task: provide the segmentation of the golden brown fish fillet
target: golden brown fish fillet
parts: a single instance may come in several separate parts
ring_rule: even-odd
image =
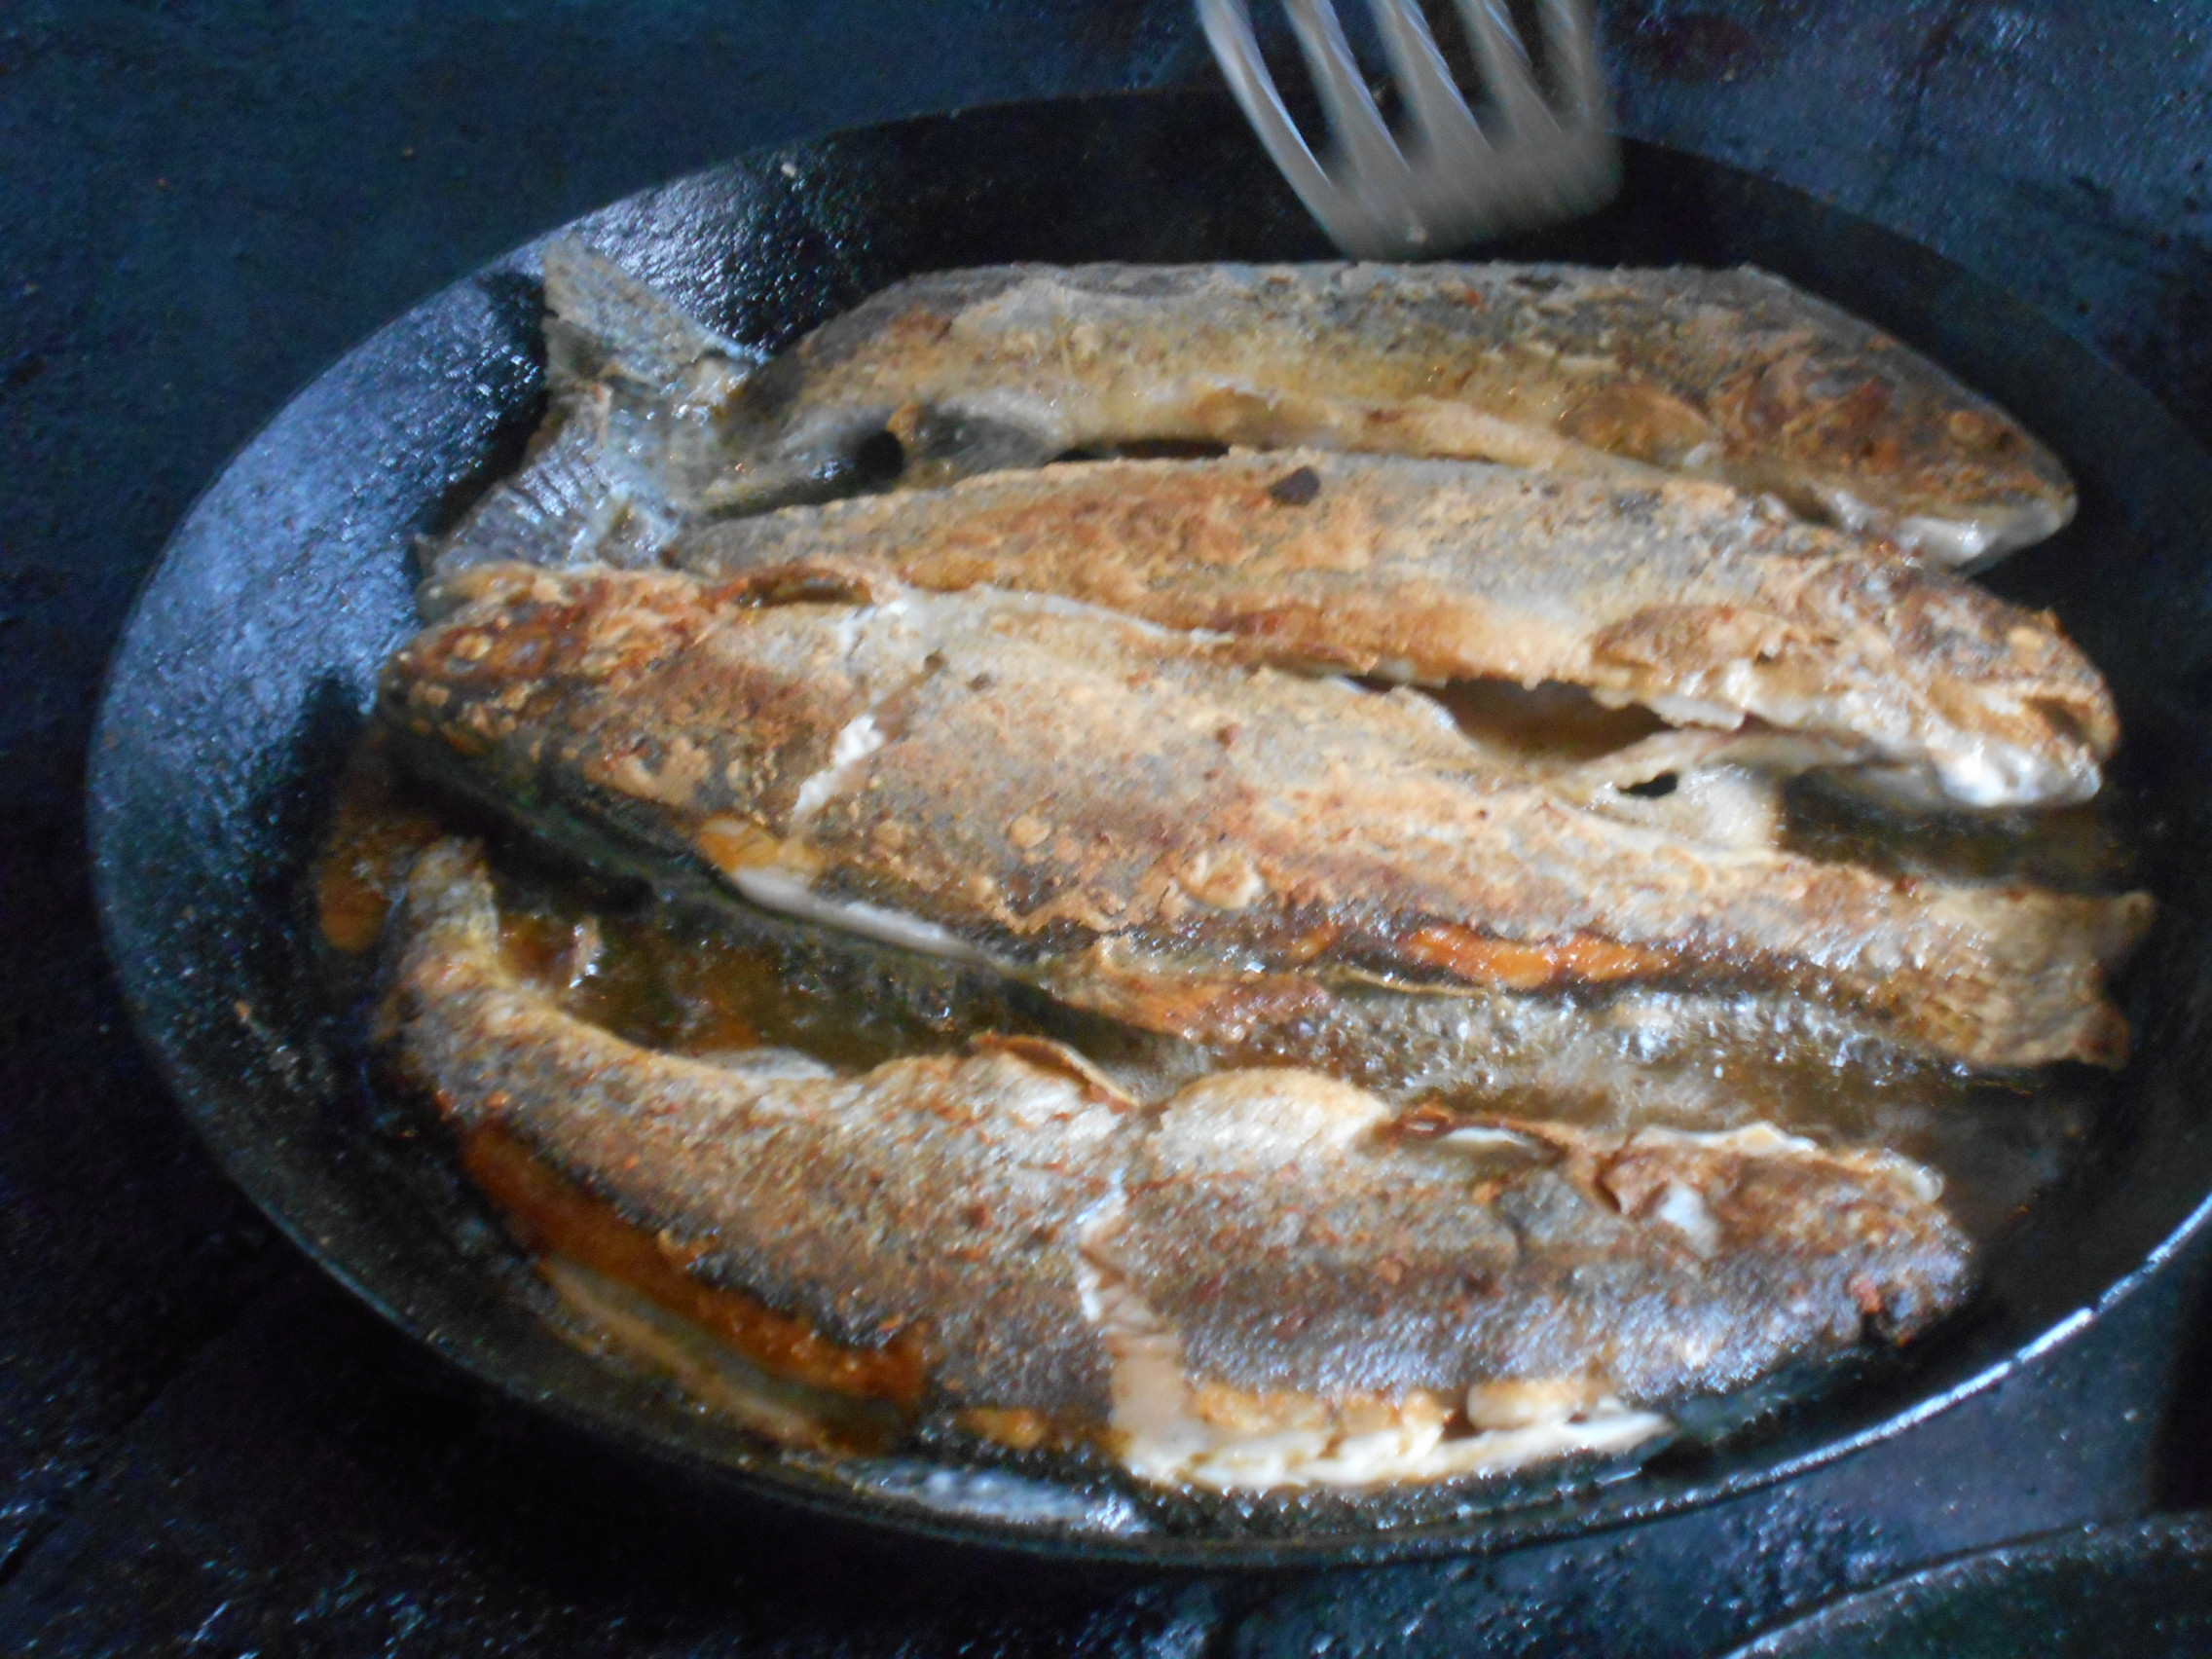
[[[675,573],[491,568],[464,572],[446,599],[461,608],[397,652],[383,677],[383,717],[418,757],[526,817],[569,819],[655,854],[710,865],[754,902],[899,942],[996,963],[1075,1005],[1198,1040],[1228,1040],[1324,1004],[1331,976],[1523,989],[1647,982],[1785,987],[1829,1001],[1906,1043],[1986,1066],[2121,1058],[2126,1023],[2103,996],[2103,976],[2148,924],[2149,898],[2094,899],[1896,879],[1854,866],[1690,842],[1580,810],[1522,774],[1496,769],[1425,699],[1243,665],[1225,645],[1054,599],[985,590],[938,597],[823,567],[790,567],[717,587]]]
[[[504,958],[492,888],[474,849],[449,840],[422,855],[396,917],[377,1040],[391,1066],[483,1150],[488,1133],[616,1208],[647,1253],[632,1286],[690,1318],[709,1311],[669,1275],[741,1294],[748,1312],[723,1327],[760,1362],[826,1389],[950,1418],[987,1434],[1097,1445],[1148,1479],[1234,1490],[1449,1477],[1581,1451],[1622,1451],[1665,1428],[1644,1407],[1745,1385],[1790,1362],[1910,1336],[1959,1304],[1970,1286],[1970,1250],[1920,1168],[1885,1154],[1832,1154],[1777,1132],[1608,1134],[1507,1123],[1421,1140],[1371,1094],[1304,1071],[1229,1071],[1188,1086],[1157,1111],[1133,1108],[1051,1046],[995,1045],[973,1056],[904,1059],[847,1076],[786,1049],[706,1062],[642,1049],[570,1014]],[[484,1164],[511,1194],[514,1159]]]
[[[898,482],[931,486],[977,472],[1036,464],[1066,452],[1167,441],[1325,448],[1506,461],[1648,482],[1666,471],[1720,480],[1834,524],[1885,534],[1949,564],[1973,564],[2047,535],[2070,519],[2076,497],[2058,461],[1998,408],[1871,326],[1758,270],[1598,270],[1565,265],[1012,266],[919,276],[879,293],[774,358],[731,398],[723,416],[731,470],[697,498],[704,510],[751,509]]]
[[[994,474],[940,491],[912,491],[693,527],[661,549],[665,562],[711,576],[819,556],[871,562],[923,588],[947,592],[983,584],[1062,595],[1177,628],[1220,631],[1253,643],[1263,656],[1420,683],[1482,678],[1566,682],[1650,707],[1675,722],[1733,728],[1747,718],[1820,740],[1837,764],[1872,763],[1972,807],[2056,804],[2089,797],[2120,730],[2102,679],[2049,619],[2008,605],[1964,579],[1898,558],[1893,548],[1777,518],[1722,487],[1674,480],[1651,488],[1463,463],[1299,452],[1183,462],[1106,462]]]

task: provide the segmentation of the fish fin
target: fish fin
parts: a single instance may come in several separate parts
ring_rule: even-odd
[[[569,388],[587,387],[613,375],[654,388],[675,389],[705,360],[719,357],[747,376],[763,356],[701,325],[649,286],[629,276],[616,263],[572,237],[548,244],[542,256],[547,311],[548,378],[556,394]]]

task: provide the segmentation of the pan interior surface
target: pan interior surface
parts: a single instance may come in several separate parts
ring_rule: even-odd
[[[2076,1173],[1993,1252],[1986,1289],[1971,1312],[1893,1369],[1595,1489],[1490,1492],[1437,1510],[1289,1512],[1269,1526],[1161,1530],[1108,1496],[902,1465],[866,1485],[776,1454],[563,1342],[529,1307],[486,1224],[412,1152],[361,1079],[358,1042],[314,991],[302,878],[384,657],[414,630],[412,548],[516,460],[543,403],[535,249],[527,248],[410,312],[340,362],[281,413],[201,498],[141,596],[113,669],[95,750],[91,808],[107,936],[140,1025],[190,1116],[232,1175],[309,1253],[393,1322],[495,1385],[678,1467],[852,1520],[954,1539],[1153,1562],[1282,1564],[1501,1547],[1713,1500],[1890,1434],[2001,1376],[2017,1358],[2143,1279],[2198,1221],[2212,1163],[2192,1080],[2212,1066],[2212,980],[2202,918],[2212,706],[2212,624],[2204,527],[2212,522],[2212,462],[2152,399],[2033,311],[1913,244],[1804,197],[1699,158],[1630,144],[1623,197],[1602,215],[1485,254],[1608,264],[1761,265],[1870,319],[2003,404],[2066,459],[2082,490],[2075,524],[2002,567],[1991,584],[2013,602],[2050,609],[2108,674],[2129,735],[2113,779],[2142,829],[2142,878],[2161,902],[2162,922],[2123,986],[2140,1049]],[[570,228],[741,343],[772,349],[891,281],[918,271],[1010,261],[1275,261],[1330,256],[1224,97],[1177,92],[1014,105],[873,129],[747,158],[619,203]]]

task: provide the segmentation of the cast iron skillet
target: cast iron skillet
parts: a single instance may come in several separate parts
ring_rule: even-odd
[[[1979,1552],[1845,1599],[1741,1649],[1730,1659],[2196,1659],[2212,1648],[2212,1523],[2201,1516],[2163,1517],[2122,1526],[2083,1528]]]
[[[1048,1512],[1017,1523],[955,1481],[866,1493],[775,1457],[561,1342],[439,1206],[358,1086],[358,1058],[321,1011],[306,969],[301,875],[382,658],[412,630],[410,546],[515,459],[539,408],[538,300],[528,248],[414,310],[342,360],[282,412],[197,503],[142,594],[114,665],[93,756],[92,833],[109,942],[143,1032],[192,1119],[234,1177],[313,1257],[398,1326],[482,1379],[652,1457],[835,1516],[943,1537],[1098,1557],[1217,1565],[1386,1558],[1489,1547],[1621,1524],[1779,1479],[1905,1427],[1995,1380],[2143,1281],[2202,1218],[2212,1161],[2194,1079],[2212,1074],[2212,1000],[2201,891],[2212,714],[2212,461],[2142,392],[2029,309],[1917,247],[1810,199],[1691,156],[1630,145],[1625,195],[1607,213],[1503,252],[1604,262],[1759,263],[1877,321],[2008,405],[2073,465],[2083,506],[2068,533],[2006,564],[1996,581],[2010,598],[2053,608],[2113,678],[2130,737],[2115,786],[2137,796],[2164,919],[2130,984],[2142,1050],[2079,1173],[1998,1254],[1977,1309],[1900,1369],[1708,1450],[1678,1450],[1637,1476],[1576,1495],[1518,1493],[1409,1527],[1120,1534]],[[1297,259],[1329,255],[1223,96],[1180,92],[1017,105],[887,126],[744,159],[615,204],[577,229],[740,340],[774,346],[908,272],[998,261]]]

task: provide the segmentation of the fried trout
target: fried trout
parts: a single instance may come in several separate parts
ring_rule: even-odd
[[[1748,719],[1815,740],[1804,757],[1875,770],[1909,792],[1978,807],[2061,804],[2091,796],[2120,729],[2102,679],[2049,619],[2006,604],[1967,580],[1898,558],[1892,548],[1775,517],[1729,490],[1678,480],[1647,488],[1484,465],[1299,452],[1185,462],[1121,461],[995,474],[940,491],[905,492],[694,527],[662,549],[664,562],[714,576],[818,556],[868,561],[932,591],[988,585],[1063,595],[1175,628],[1218,631],[1251,643],[1262,657],[1419,683],[1487,678],[1585,686],[1612,703],[1641,703],[1674,723],[1733,730]]]
[[[527,557],[520,545],[602,546],[609,562],[633,562],[684,522],[881,489],[933,485],[1082,452],[1180,445],[1291,446],[1488,461],[1601,475],[1644,487],[1685,473],[1776,498],[1806,517],[1893,537],[1946,564],[1978,565],[2053,533],[2072,517],[2076,497],[2060,463],[2004,412],[1870,326],[1763,272],[1495,265],[1014,266],[919,276],[876,295],[753,372],[756,355],[712,333],[580,243],[564,240],[545,251],[550,415],[532,464],[463,520],[437,554],[460,563]]]
[[[1782,988],[1828,1002],[1911,1046],[1991,1067],[2123,1057],[2126,1024],[2103,994],[2103,976],[2148,925],[2148,896],[2099,899],[1906,879],[1757,848],[1722,849],[1583,811],[1526,775],[1494,765],[1427,699],[1248,665],[1227,645],[1043,595],[914,593],[873,572],[801,564],[713,586],[677,573],[481,568],[456,577],[440,603],[460,607],[395,654],[382,680],[382,718],[422,765],[528,819],[573,824],[649,854],[709,866],[756,904],[996,967],[1080,1007],[1202,1042],[1238,1041],[1256,1026],[1312,1016],[1337,982],[1528,990],[1646,983]]]
[[[464,1161],[540,1243],[584,1237],[593,1273],[612,1274],[687,1319],[706,1315],[770,1372],[1014,1446],[1095,1446],[1149,1481],[1233,1491],[1455,1477],[1578,1452],[1622,1452],[1666,1430],[1652,1407],[1745,1386],[1786,1364],[1909,1337],[1961,1303],[1970,1286],[1970,1249],[1921,1168],[1888,1154],[1827,1152],[1777,1132],[1601,1134],[1556,1125],[1503,1122],[1422,1139],[1366,1091],[1302,1070],[1227,1071],[1188,1085],[1159,1108],[1137,1108],[1049,1044],[900,1060],[845,1075],[792,1050],[759,1050],[710,1062],[643,1049],[567,1013],[503,955],[494,892],[473,847],[448,840],[421,857],[395,921],[377,1040],[389,1065],[462,1132]],[[546,1216],[597,1204],[597,1233]]]
[[[1662,471],[1717,479],[1831,523],[1893,536],[1948,563],[1975,564],[2047,535],[2070,519],[2076,497],[2058,461],[1998,408],[1869,325],[1757,270],[1598,270],[1565,265],[1013,267],[925,275],[895,285],[816,330],[749,380],[727,410],[731,471],[701,498],[711,506],[754,507],[875,483],[901,462],[900,483],[932,484],[1079,451],[1151,442],[1289,445],[1493,461],[1647,481]]]

